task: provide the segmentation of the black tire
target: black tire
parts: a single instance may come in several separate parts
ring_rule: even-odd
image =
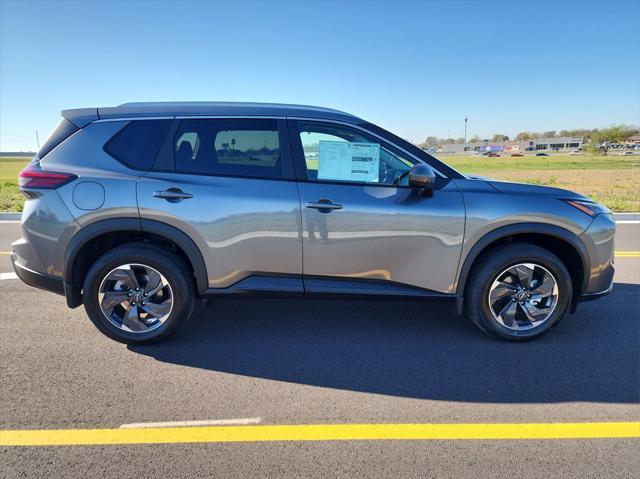
[[[83,287],[83,300],[86,312],[93,323],[103,334],[117,341],[128,344],[142,344],[155,342],[164,339],[174,333],[187,322],[193,312],[196,295],[192,274],[183,260],[165,247],[149,243],[131,243],[116,248],[102,255],[93,265],[86,274]],[[166,320],[157,328],[149,331],[133,332],[126,331],[114,325],[103,313],[98,300],[98,293],[102,281],[112,270],[124,264],[142,264],[151,267],[165,277],[171,287],[172,295],[172,309]]]
[[[519,341],[536,338],[545,333],[565,315],[571,303],[573,293],[571,276],[563,262],[555,255],[546,249],[527,243],[514,242],[497,246],[484,253],[482,259],[474,267],[465,290],[465,306],[467,314],[474,324],[487,335],[503,339]],[[546,320],[530,329],[517,330],[506,327],[497,320],[492,313],[489,304],[489,294],[491,286],[498,276],[507,269],[521,263],[531,263],[541,266],[549,271],[555,277],[558,288],[558,299],[554,310]]]

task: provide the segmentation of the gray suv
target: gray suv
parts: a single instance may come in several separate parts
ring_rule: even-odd
[[[449,300],[458,314],[465,313],[485,334],[520,341],[541,335],[582,301],[602,296],[612,289],[615,224],[608,209],[578,194],[555,188],[494,181],[462,174],[408,142],[356,116],[330,109],[292,105],[211,102],[207,103],[132,103],[115,107],[65,110],[60,124],[20,176],[20,188],[26,199],[22,220],[22,237],[11,246],[14,271],[27,284],[63,295],[71,309],[83,304],[90,319],[105,335],[124,343],[147,343],[167,337],[187,321],[198,298],[269,296]]]

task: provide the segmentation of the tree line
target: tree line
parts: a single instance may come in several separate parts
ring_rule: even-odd
[[[579,129],[552,130],[541,132],[522,131],[512,139],[516,141],[524,141],[542,138],[567,137],[583,137],[587,143],[595,144],[624,142],[629,136],[640,134],[638,127],[622,124],[618,125],[613,125],[609,128]],[[424,147],[440,147],[443,145],[457,143],[464,143],[464,138],[441,138],[434,136],[430,136],[419,146]],[[497,133],[486,139],[476,135],[468,139],[468,143],[489,142],[494,143],[508,141],[512,138],[502,133]]]

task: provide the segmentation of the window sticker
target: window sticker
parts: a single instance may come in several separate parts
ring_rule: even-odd
[[[375,143],[327,141],[319,140],[318,179],[363,182],[379,182],[380,145]]]

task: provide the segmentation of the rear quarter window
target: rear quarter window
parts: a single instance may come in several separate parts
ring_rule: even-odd
[[[38,157],[42,159],[52,150],[74,133],[80,129],[66,119],[63,119],[55,130],[50,134],[38,151]]]
[[[141,170],[151,170],[163,142],[171,124],[171,120],[132,120],[121,129],[105,144],[104,149],[108,154],[127,166],[134,169]]]

